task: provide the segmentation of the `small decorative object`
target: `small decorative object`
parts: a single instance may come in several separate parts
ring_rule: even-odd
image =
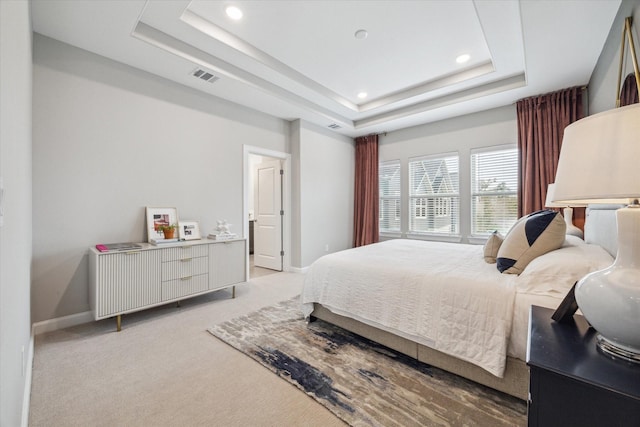
[[[228,240],[237,238],[237,235],[234,233],[230,233],[230,224],[228,224],[226,220],[218,220],[216,230],[208,235],[208,239],[219,240]]]
[[[230,224],[228,224],[226,220],[218,220],[217,222],[217,226],[216,231],[220,234],[229,234],[230,228]]]
[[[199,223],[195,221],[179,221],[179,238],[183,240],[197,240],[201,239],[200,231],[199,227]]]
[[[174,239],[175,237],[175,233],[177,226],[176,224],[170,224],[166,225],[160,225],[157,227],[157,231],[162,232],[164,236],[165,239]]]
[[[173,229],[174,234],[178,224],[178,216],[176,208],[148,207],[146,209],[148,242],[152,243],[167,240],[171,240],[175,238],[173,233],[171,237],[165,237],[172,233],[168,230]],[[166,228],[169,232],[168,234],[164,233]]]

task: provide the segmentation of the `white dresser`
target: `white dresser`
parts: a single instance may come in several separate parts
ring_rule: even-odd
[[[246,242],[244,238],[224,241],[203,240],[172,243],[156,246],[144,243],[140,243],[141,249],[120,251],[100,252],[94,248],[90,248],[89,258],[90,290],[90,306],[96,320],[112,317],[116,317],[118,332],[121,328],[121,315],[215,291],[233,286],[232,294],[235,298],[235,285],[246,281]]]

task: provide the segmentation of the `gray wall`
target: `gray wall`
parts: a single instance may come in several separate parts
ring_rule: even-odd
[[[624,19],[629,16],[633,16],[633,24],[632,29],[636,44],[636,55],[640,55],[640,45],[638,45],[638,39],[640,20],[640,0],[623,0],[608,37],[592,75],[589,84],[589,115],[615,108],[616,104],[616,91],[618,76],[622,30],[624,26]],[[627,57],[626,68],[623,73],[623,77],[634,70],[630,61],[630,51],[627,43],[626,53]]]
[[[34,125],[33,182],[34,204],[33,229],[34,237],[32,291],[33,320],[38,321],[88,311],[88,283],[87,248],[98,243],[145,240],[145,206],[176,206],[181,219],[199,220],[203,234],[212,231],[217,219],[225,219],[237,228],[231,231],[242,232],[243,143],[281,152],[286,151],[289,123],[196,92],[168,81],[36,34],[34,40]]]
[[[17,426],[21,424],[26,377],[25,363],[29,360],[31,326],[29,298],[31,255],[32,244],[31,239],[31,159],[32,133],[31,110],[32,90],[31,31],[29,1],[0,1],[0,174],[4,183],[4,221],[0,231],[0,426]]]
[[[341,136],[308,123],[302,122],[299,130],[300,140],[300,230],[301,252],[300,266],[306,267],[323,255],[352,247],[353,239],[353,211],[355,160],[355,147],[353,139]]]
[[[324,252],[325,243],[333,251],[349,247],[352,238],[353,140],[313,126],[290,123],[204,94],[37,34],[34,38],[33,234],[32,309],[34,322],[89,311],[87,249],[98,243],[145,240],[144,206],[176,206],[181,219],[199,220],[203,234],[212,231],[217,219],[226,219],[241,234],[243,220],[243,144],[292,154],[292,268],[300,268],[308,265]],[[300,188],[317,196],[300,198]],[[332,200],[320,207],[318,200]]]
[[[408,225],[408,158],[420,156],[453,152],[459,153],[460,181],[460,230],[463,242],[469,242],[470,226],[470,151],[474,148],[512,144],[517,144],[517,125],[515,105],[499,108],[388,133],[379,137],[379,161],[401,160],[402,212],[403,223],[401,236],[405,238]]]

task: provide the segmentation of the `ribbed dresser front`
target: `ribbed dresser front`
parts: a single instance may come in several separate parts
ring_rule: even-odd
[[[187,246],[168,248],[162,249],[162,276],[161,293],[163,301],[171,300],[179,297],[207,291],[209,287],[208,265],[209,261],[208,253],[209,253],[207,245],[201,245],[197,246]]]

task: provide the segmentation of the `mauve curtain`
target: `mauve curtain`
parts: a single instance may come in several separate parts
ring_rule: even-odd
[[[544,208],[548,183],[554,183],[565,126],[584,117],[583,108],[582,87],[574,87],[547,94],[523,99],[517,102],[517,117],[520,178],[518,196],[518,209],[519,217]]]
[[[378,242],[379,240],[379,219],[378,154],[378,135],[369,135],[355,138],[355,180],[354,221],[354,237],[353,246],[356,247]]]
[[[626,76],[624,83],[623,83],[620,96],[620,106],[624,106],[634,104],[639,102],[639,97],[637,85],[634,72]]]

